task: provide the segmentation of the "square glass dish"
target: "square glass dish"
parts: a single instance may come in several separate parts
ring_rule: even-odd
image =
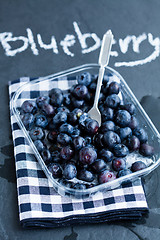
[[[128,180],[133,181],[140,177],[144,176],[148,174],[156,168],[160,163],[160,135],[148,116],[134,95],[121,75],[113,69],[109,67],[105,67],[105,76],[109,76],[108,78],[110,82],[117,81],[121,86],[121,91],[119,95],[122,102],[131,102],[135,105],[136,109],[136,115],[141,125],[146,131],[148,135],[148,143],[154,147],[154,153],[152,157],[144,157],[138,153],[131,153],[126,157],[126,161],[129,167],[130,167],[133,162],[141,160],[148,166],[145,169],[135,172],[129,174],[108,182],[85,189],[74,189],[60,184],[57,180],[53,178],[51,173],[44,162],[41,155],[35,146],[31,138],[22,121],[20,113],[20,109],[22,104],[25,100],[34,100],[40,96],[49,96],[49,91],[54,88],[59,88],[64,91],[69,90],[73,85],[77,84],[76,76],[88,71],[92,75],[98,75],[99,70],[100,66],[97,64],[88,64],[77,67],[55,74],[46,77],[42,77],[29,82],[23,85],[16,91],[11,100],[11,109],[16,118],[18,123],[30,145],[41,167],[45,174],[52,183],[56,191],[63,196],[82,197],[87,197],[100,191],[104,191],[112,189],[117,187]]]

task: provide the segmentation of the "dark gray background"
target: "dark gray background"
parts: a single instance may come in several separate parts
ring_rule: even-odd
[[[59,239],[69,240],[94,239],[157,239],[160,235],[160,192],[159,179],[160,167],[146,179],[145,189],[150,211],[148,218],[134,223],[124,222],[99,224],[44,230],[24,230],[19,226],[16,187],[16,182],[13,151],[9,118],[8,95],[7,82],[23,76],[30,76],[32,77],[43,76],[61,71],[76,66],[86,63],[97,63],[99,53],[99,49],[88,54],[82,54],[80,45],[76,36],[73,26],[74,20],[78,23],[80,28],[83,33],[96,33],[101,39],[106,30],[112,29],[114,35],[116,40],[120,38],[124,39],[128,35],[139,35],[143,33],[152,33],[154,38],[160,36],[160,30],[159,26],[160,20],[160,4],[159,0],[145,1],[147,0],[113,0],[88,0],[84,1],[76,0],[44,0],[27,0],[0,0],[0,33],[8,32],[12,32],[14,36],[26,36],[26,29],[30,28],[34,35],[36,44],[39,51],[39,56],[34,56],[30,48],[25,51],[13,57],[6,56],[3,48],[0,43],[0,111],[1,115],[0,120],[0,183],[0,239],[8,240],[12,239],[17,240],[24,239],[44,240]],[[140,47],[140,54],[133,53],[131,45],[126,54],[122,54],[117,43],[112,49],[118,51],[119,55],[117,58],[111,56],[109,65],[121,73],[159,130],[160,106],[160,58],[141,66],[114,68],[115,61],[129,61],[144,58],[152,53],[153,48],[145,41]],[[54,35],[57,41],[59,52],[56,56],[51,50],[45,50],[40,48],[37,43],[36,36],[39,32],[44,42],[49,43],[52,35]],[[76,44],[70,48],[75,55],[74,57],[67,56],[63,51],[59,43],[67,34],[73,34],[76,38]],[[12,48],[18,47],[20,43],[13,43]],[[87,44],[94,44],[88,40]]]

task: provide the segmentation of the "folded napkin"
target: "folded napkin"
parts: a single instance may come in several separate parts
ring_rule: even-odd
[[[39,227],[52,227],[72,225],[76,224],[95,223],[119,220],[133,220],[140,219],[144,214],[148,212],[148,208],[141,180],[138,180],[134,182],[129,182],[116,189],[97,193],[89,198],[79,199],[67,197],[63,197],[56,192],[53,187],[52,184],[45,175],[40,166],[31,148],[17,122],[15,116],[11,113],[11,123],[14,148],[14,152],[16,168],[18,202],[20,223],[24,228]],[[24,84],[33,80],[26,77],[9,83],[9,94],[11,99],[16,90]],[[22,102],[27,98],[29,99],[32,94],[32,98],[37,97],[36,91],[30,88],[30,92],[28,92],[21,94]],[[40,87],[39,89],[45,89]]]

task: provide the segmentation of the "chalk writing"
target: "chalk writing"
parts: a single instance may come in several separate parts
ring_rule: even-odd
[[[75,54],[71,47],[77,44],[79,44],[81,48],[81,54],[88,54],[100,48],[101,44],[101,40],[96,33],[83,33],[78,23],[74,21],[73,24],[73,28],[74,34],[66,34],[62,40],[58,43],[55,36],[53,34],[51,37],[50,43],[46,44],[42,38],[41,34],[34,35],[31,29],[29,28],[26,29],[26,36],[19,36],[15,37],[12,32],[6,32],[0,33],[0,42],[6,56],[12,57],[17,54],[21,53],[30,48],[33,55],[40,55],[40,49],[48,50],[52,50],[54,54],[58,54],[61,47],[63,52],[70,57],[75,57]],[[111,54],[111,56],[117,58],[120,53],[127,54],[129,50],[129,46],[131,46],[134,53],[138,54],[139,60],[135,60],[133,59],[129,61],[115,61],[115,67],[119,67],[124,66],[131,67],[148,63],[156,59],[160,54],[160,38],[154,38],[151,33],[144,33],[138,36],[132,35],[127,36],[123,39],[113,39],[113,44]],[[147,42],[150,46],[152,50],[151,54],[142,59],[140,57],[140,46],[143,46],[143,42]],[[21,47],[14,48],[13,49],[12,42],[18,42]],[[115,44],[116,48],[118,46],[119,51],[113,50]],[[91,44],[86,40],[91,39]]]

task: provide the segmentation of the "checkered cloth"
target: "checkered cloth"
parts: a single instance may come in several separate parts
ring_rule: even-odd
[[[56,192],[53,187],[52,184],[45,175],[41,168],[39,163],[36,158],[31,147],[25,138],[23,132],[20,128],[15,117],[11,112],[11,123],[14,148],[15,162],[16,166],[17,188],[18,196],[19,216],[21,225],[25,228],[36,227],[53,227],[71,225],[82,223],[95,223],[119,220],[135,220],[140,218],[148,211],[148,207],[141,181],[140,179],[133,183],[129,182],[116,189],[108,191],[100,192],[88,198],[80,199],[67,197],[63,197]],[[43,96],[50,88],[49,84],[41,85],[43,83],[39,82],[38,90],[33,88],[21,94],[20,105],[24,100],[38,97],[41,90]],[[25,77],[9,83],[9,89],[10,99],[11,99],[15,91],[24,84],[33,80]],[[62,86],[67,89],[66,82],[74,81],[72,79],[66,81],[63,79],[59,79],[58,83],[54,83],[56,87]]]

